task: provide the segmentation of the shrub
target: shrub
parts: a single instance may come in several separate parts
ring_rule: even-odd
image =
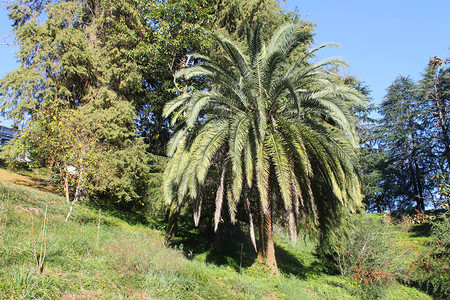
[[[397,273],[397,267],[395,261],[395,252],[391,242],[393,238],[391,233],[387,229],[387,225],[371,216],[366,214],[350,215],[347,220],[347,227],[345,231],[335,236],[330,249],[333,249],[332,256],[337,267],[342,276],[350,277],[359,287],[362,298],[377,298],[383,295],[387,287],[392,281]]]
[[[446,299],[450,299],[450,216],[448,213],[443,215],[441,220],[437,219],[433,222],[432,229],[432,239],[428,245],[426,253],[423,254],[413,266],[413,279],[417,282],[432,295]]]
[[[423,224],[432,222],[435,218],[435,216],[430,214],[426,214],[425,212],[421,211],[417,211],[417,213],[416,214],[412,216],[412,223],[415,224]]]
[[[401,215],[401,220],[398,220],[396,223],[397,229],[402,232],[410,232],[414,224],[413,221],[412,217],[405,215]]]

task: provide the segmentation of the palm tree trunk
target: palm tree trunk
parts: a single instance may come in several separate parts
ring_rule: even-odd
[[[265,229],[265,216],[262,205],[261,201],[259,201],[258,204],[258,208],[260,213],[259,236],[259,244],[257,256],[257,260],[261,263],[263,263],[266,255],[266,249],[265,244],[266,246],[265,238],[266,240]]]
[[[260,222],[260,246],[258,252],[257,258],[260,263],[264,264],[274,274],[278,273],[278,269],[276,261],[274,244],[273,237],[272,207],[272,195],[270,183],[269,182],[268,193],[268,205],[265,213],[261,203],[260,206],[260,215],[261,213]]]
[[[175,236],[178,226],[178,220],[180,207],[176,201],[172,201],[172,203],[169,211],[168,224],[166,230],[166,237],[169,241],[171,239]]]

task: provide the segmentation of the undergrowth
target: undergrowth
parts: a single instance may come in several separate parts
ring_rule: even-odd
[[[92,204],[81,203],[73,213],[73,218],[68,222],[63,221],[69,205],[61,196],[27,187],[15,185],[0,185],[0,299],[81,299],[296,299],[360,299],[358,288],[350,278],[332,275],[325,264],[314,254],[315,243],[307,238],[301,239],[294,245],[290,243],[287,234],[280,231],[276,237],[276,252],[281,274],[277,276],[267,276],[266,270],[254,263],[255,253],[249,243],[236,237],[235,241],[224,245],[224,253],[220,255],[212,252],[207,246],[194,248],[194,243],[201,244],[203,239],[193,230],[189,238],[197,242],[189,244],[188,239],[182,239],[168,247],[162,233],[134,221],[128,222],[125,216]],[[393,284],[386,293],[387,299],[429,299],[425,294],[399,284]],[[42,272],[36,270],[36,259],[42,262]],[[42,223],[46,222],[47,232],[43,240]],[[45,246],[45,252],[35,250]],[[48,205],[47,218],[44,210]]]

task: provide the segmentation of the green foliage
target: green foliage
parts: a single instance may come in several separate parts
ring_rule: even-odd
[[[321,251],[332,256],[335,263],[341,275],[349,277],[358,285],[363,298],[379,298],[383,296],[389,286],[400,273],[398,264],[396,263],[397,257],[392,241],[395,240],[395,234],[389,231],[387,225],[382,223],[377,219],[372,216],[363,214],[350,215],[346,218],[344,230],[336,233],[333,237],[328,239],[328,245],[322,245]]]
[[[431,59],[420,82],[420,86],[423,98],[426,104],[426,112],[423,121],[429,124],[427,131],[430,137],[428,138],[429,142],[432,146],[435,156],[433,160],[439,167],[437,172],[446,174],[450,172],[450,124],[448,116],[448,106],[450,102],[450,67],[444,63],[449,62],[435,57],[434,59]]]
[[[212,0],[205,1],[191,0],[171,0],[163,2],[155,1],[140,1],[139,6],[147,25],[145,29],[145,40],[130,52],[139,65],[145,85],[146,91],[137,103],[138,129],[141,135],[145,137],[147,144],[151,145],[149,151],[156,154],[165,155],[166,144],[171,135],[170,121],[162,116],[163,107],[168,102],[173,99],[180,93],[189,89],[202,89],[206,87],[206,78],[196,78],[188,82],[183,80],[176,80],[176,73],[181,70],[200,62],[202,60],[192,55],[199,52],[211,55],[222,55],[219,45],[211,37],[208,32],[217,30],[222,34],[236,40],[242,41],[245,37],[245,24],[255,25],[257,21],[264,22],[264,40],[268,38],[278,27],[288,21],[296,18],[295,14],[283,11],[277,1],[250,1],[234,0],[230,1]]]
[[[280,2],[272,0],[264,1],[256,1],[252,0],[243,2],[238,0],[219,0],[215,2],[216,9],[215,18],[215,22],[221,33],[231,36],[235,41],[242,41],[245,37],[247,26],[252,27],[259,23],[264,23],[263,34],[264,39],[268,40],[270,36],[278,27],[287,22],[297,22],[300,18],[296,13],[286,12],[281,8]]]
[[[431,240],[428,245],[425,252],[413,265],[413,274],[412,279],[418,283],[431,294],[438,297],[442,297],[442,299],[450,297],[450,284],[449,280],[450,276],[450,218],[448,214],[442,214],[442,217],[433,221]]]
[[[436,201],[439,207],[443,209],[449,210],[450,208],[450,187],[449,178],[447,174],[439,174],[439,173],[434,176],[434,180],[435,180],[440,193],[440,197],[441,198]]]
[[[14,161],[20,153],[30,154],[34,165],[50,167],[56,179],[64,183],[67,193],[73,186],[76,196],[81,189],[91,194],[113,195],[119,201],[138,201],[146,195],[148,187],[148,160],[143,141],[136,136],[134,104],[143,91],[142,77],[135,61],[128,51],[137,47],[143,38],[143,22],[136,3],[129,1],[78,2],[68,1],[52,2],[36,1],[40,8],[31,11],[27,1],[18,1],[10,6],[10,17],[13,21],[16,38],[20,48],[18,55],[19,68],[5,76],[0,83],[1,109],[19,121],[30,119],[22,137],[11,145],[5,155]],[[76,175],[69,172],[69,168],[75,169]]]
[[[168,248],[164,246],[163,234],[138,224],[132,225],[114,216],[112,211],[102,211],[100,215],[96,206],[81,204],[70,222],[63,222],[67,204],[62,197],[23,186],[0,184],[0,199],[4,199],[4,206],[0,206],[0,216],[4,221],[3,233],[0,237],[0,298],[37,298],[52,299],[64,297],[71,298],[117,299],[126,298],[191,299],[200,297],[206,299],[360,299],[351,281],[341,277],[326,275],[317,266],[320,262],[313,252],[313,244],[308,241],[290,245],[287,234],[281,234],[279,241],[284,251],[277,251],[281,261],[293,263],[305,272],[294,274],[283,267],[281,275],[276,277],[267,276],[265,269],[257,265],[250,268],[245,267],[239,272],[227,264],[219,266],[205,260],[205,256],[195,254],[187,260],[180,248]],[[35,274],[33,251],[33,225],[35,234],[44,217],[44,208],[48,203],[47,259],[43,274]],[[425,294],[404,286],[394,285],[388,290],[387,299],[429,299]],[[250,245],[244,249],[253,251]]]
[[[383,116],[379,130],[383,137],[379,145],[389,153],[383,176],[384,193],[388,193],[392,208],[410,208],[416,205],[421,211],[425,209],[425,198],[432,198],[430,186],[431,182],[427,174],[433,166],[428,164],[427,156],[431,154],[430,144],[426,141],[426,125],[421,121],[425,119],[422,114],[424,105],[419,92],[419,87],[409,78],[399,76],[388,89],[388,93],[380,108],[380,112]]]
[[[353,208],[359,205],[361,198],[356,168],[356,136],[349,107],[353,103],[364,103],[364,97],[356,90],[340,83],[336,75],[326,71],[324,67],[346,65],[340,60],[329,60],[312,64],[307,62],[317,49],[307,50],[311,41],[311,24],[301,23],[282,25],[268,43],[264,45],[260,24],[247,32],[247,45],[245,52],[232,42],[222,37],[214,36],[225,54],[222,58],[198,56],[204,63],[179,72],[178,77],[188,79],[199,77],[210,78],[213,83],[210,89],[183,94],[166,104],[164,111],[166,117],[172,116],[176,131],[169,143],[168,154],[174,157],[169,161],[164,177],[164,193],[168,202],[182,203],[189,198],[194,202],[194,221],[198,223],[203,199],[200,195],[203,188],[212,188],[216,193],[216,197],[207,194],[206,199],[215,202],[215,229],[222,213],[223,202],[227,201],[231,222],[235,221],[238,203],[242,198],[246,203],[251,237],[254,244],[253,216],[259,216],[261,249],[266,252],[264,241],[271,241],[272,208],[278,207],[289,215],[292,236],[296,237],[298,222],[314,226],[319,223],[323,229],[332,227],[336,209],[341,204]],[[206,186],[205,181],[207,175],[218,178],[212,186]],[[301,56],[297,62],[291,64],[289,60],[294,55]]]
[[[445,174],[449,174],[450,158],[450,138],[448,110],[450,98],[450,68],[444,61],[436,57],[431,59],[419,82],[414,82],[411,78],[400,76],[390,86],[379,111],[383,118],[369,131],[365,131],[365,135],[372,136],[373,150],[366,158],[371,159],[366,173],[371,173],[370,190],[365,191],[369,210],[381,212],[385,210],[410,209],[415,206],[423,211],[427,205],[433,205],[437,209],[443,202],[441,197],[436,197],[436,188],[444,188],[446,183]]]

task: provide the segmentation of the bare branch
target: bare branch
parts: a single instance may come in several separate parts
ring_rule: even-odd
[[[0,46],[17,46],[17,45],[16,43],[12,43],[3,41],[0,41]]]

